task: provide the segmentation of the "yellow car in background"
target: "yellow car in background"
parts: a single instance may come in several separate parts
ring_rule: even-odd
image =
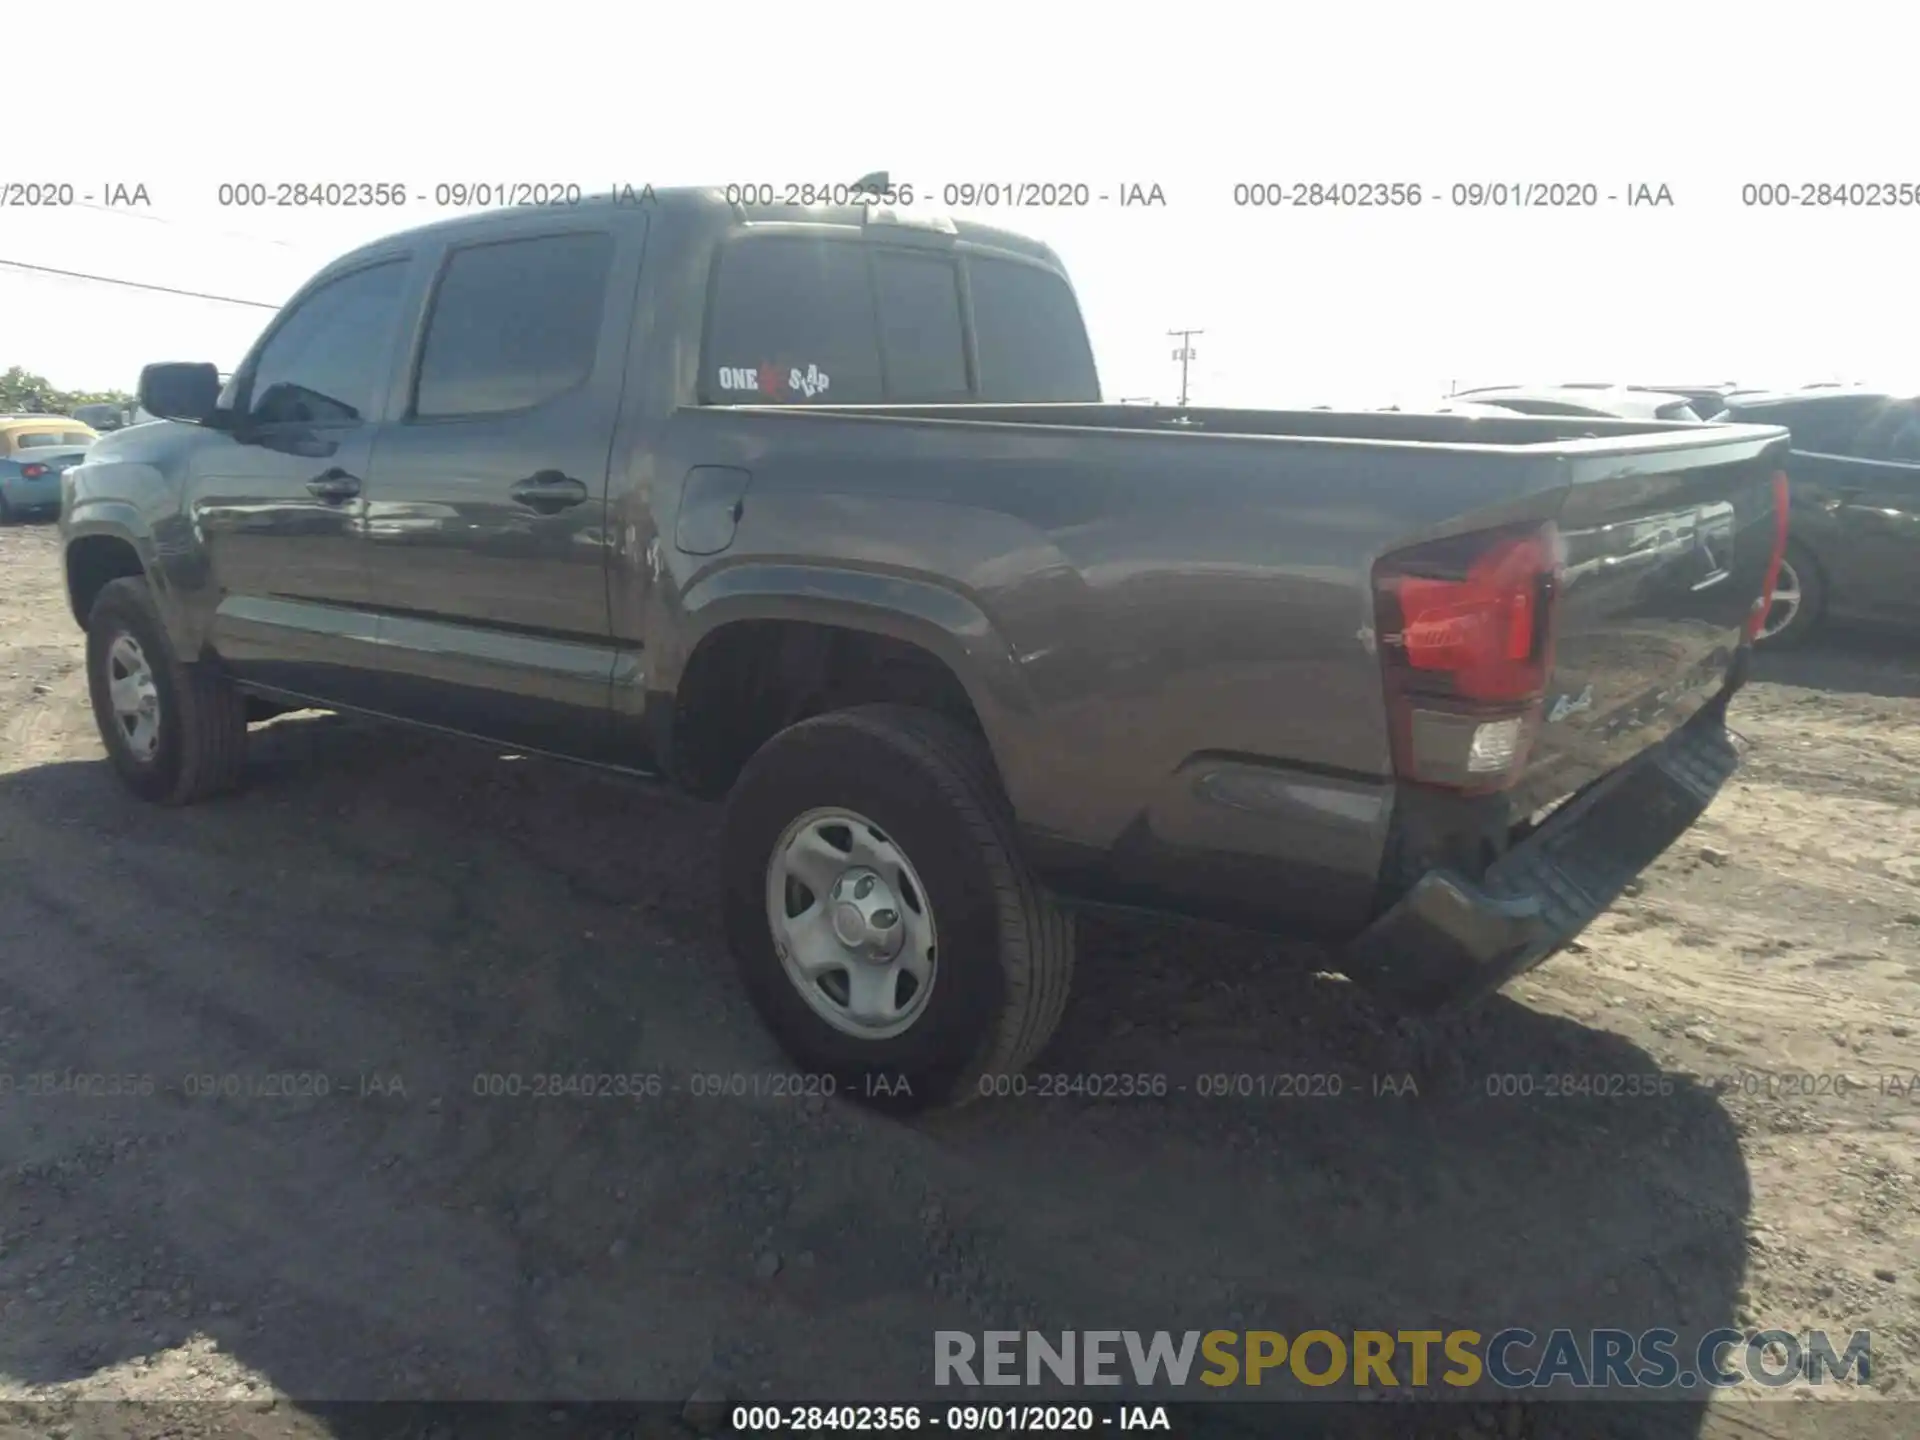
[[[91,426],[72,418],[54,415],[0,415],[0,524],[35,513],[58,512],[61,500],[61,476],[66,469],[80,460],[99,436]]]

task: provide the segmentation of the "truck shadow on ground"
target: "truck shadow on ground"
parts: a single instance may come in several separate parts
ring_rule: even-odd
[[[1757,653],[1754,674],[1756,680],[1844,694],[1854,694],[1894,699],[1920,697],[1920,642],[1912,635],[1884,630],[1830,626],[1811,637],[1802,648],[1780,651],[1762,649]]]
[[[1023,1091],[906,1124],[772,1080],[787,1069],[738,994],[711,917],[714,811],[572,770],[331,718],[289,717],[257,731],[247,793],[183,812],[126,800],[100,762],[57,764],[0,777],[0,1036],[16,1092],[1,1108],[0,1371],[31,1384],[113,1375],[139,1394],[258,1383],[310,1401],[386,1398],[681,1399],[706,1380],[738,1398],[932,1398],[933,1331],[999,1328],[1172,1330],[1673,1328],[1686,1336],[1732,1322],[1745,1266],[1748,1183],[1736,1133],[1718,1103],[1623,1040],[1503,999],[1439,1033],[1395,1026],[1301,951],[1246,936],[1132,922],[1086,921],[1075,1006]],[[1634,1434],[1693,1434],[1698,1405],[1647,1406]],[[18,1077],[68,1073],[120,1080],[27,1096]],[[535,1097],[547,1075],[588,1077],[590,1090]],[[1246,1398],[1327,1398],[1269,1380]]]

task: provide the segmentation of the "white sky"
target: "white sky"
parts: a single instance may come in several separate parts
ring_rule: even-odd
[[[1178,394],[1169,327],[1202,327],[1190,388],[1195,404],[1278,406],[1422,399],[1460,384],[1566,380],[1787,383],[1842,377],[1918,389],[1920,209],[1745,209],[1746,181],[1920,181],[1911,81],[1917,26],[1909,3],[1838,0],[1765,6],[1275,3],[1127,5],[770,3],[436,7],[362,4],[150,7],[103,0],[43,79],[14,131],[34,160],[0,159],[0,181],[67,181],[97,196],[112,182],[147,186],[148,211],[0,209],[0,259],[279,303],[331,256],[369,238],[443,215],[429,204],[375,212],[221,209],[220,182],[397,180],[429,196],[436,181],[713,184],[735,181],[848,181],[877,168],[936,196],[945,182],[1001,179],[1160,184],[1164,210],[954,211],[1038,235],[1063,254],[1087,314],[1108,398]],[[202,358],[232,369],[269,312],[0,269],[0,369],[17,363],[65,388],[131,388],[143,362]],[[1671,187],[1671,209],[1463,210],[1434,200],[1456,181],[1595,181],[1603,196],[1642,182]],[[1231,203],[1238,180],[1418,181],[1430,197],[1415,211],[1249,211]]]

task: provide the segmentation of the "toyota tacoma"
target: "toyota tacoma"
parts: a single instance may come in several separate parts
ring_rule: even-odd
[[[140,403],[161,421],[106,435],[62,479],[64,568],[106,753],[134,794],[180,805],[238,784],[251,720],[304,707],[363,713],[655,779],[725,803],[717,899],[747,993],[798,1064],[922,1104],[962,1100],[1036,1058],[1067,1003],[1077,909],[1115,904],[1323,938],[1384,1001],[1422,1013],[1472,1002],[1565,944],[1692,823],[1737,763],[1724,721],[1786,542],[1785,429],[1514,416],[1167,409],[1104,403],[1075,292],[1050,248],[997,229],[923,215],[876,194],[845,208],[741,207],[715,189],[456,218],[372,243],[327,267],[278,312],[236,373],[173,362],[143,372]]]

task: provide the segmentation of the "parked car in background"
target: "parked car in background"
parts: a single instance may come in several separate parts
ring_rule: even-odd
[[[83,422],[102,435],[133,426],[152,422],[158,418],[143,408],[135,400],[120,403],[104,402],[76,406],[72,417]],[[231,372],[217,372],[219,382],[223,387],[232,380]]]
[[[72,417],[81,421],[100,434],[105,434],[123,428],[132,423],[133,405],[102,402],[76,406]]]
[[[1494,406],[1517,413],[1531,415],[1698,422],[1701,418],[1684,395],[1625,387],[1610,388],[1583,386],[1534,387],[1484,387],[1457,393],[1447,399]]]
[[[1462,415],[1496,419],[1512,417],[1516,412],[1508,408],[1496,405],[1447,398],[1426,405],[1412,406],[1396,404],[1378,408],[1383,412]]]
[[[1676,385],[1638,384],[1623,384],[1615,382],[1568,382],[1561,388],[1591,391],[1624,391],[1675,396],[1685,399],[1701,420],[1716,420],[1729,404],[1729,397],[1740,392],[1740,387],[1734,382]]]
[[[1861,623],[1920,628],[1920,399],[1865,388],[1822,385],[1793,391],[1734,396],[1724,420],[1783,425],[1791,431],[1792,445],[1787,464],[1791,495],[1790,539],[1769,613],[1758,634],[1763,644],[1785,646],[1803,642],[1829,618]]]
[[[83,457],[99,435],[88,425],[69,417],[49,415],[0,416],[0,524],[36,514],[57,514],[61,501],[61,474]]]

